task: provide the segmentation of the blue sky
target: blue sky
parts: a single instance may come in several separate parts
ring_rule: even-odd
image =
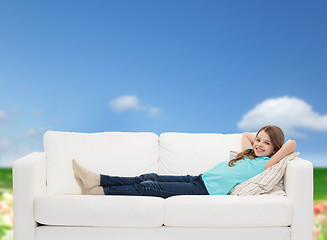
[[[327,120],[326,95],[327,65],[327,5],[326,1],[200,1],[189,0],[141,1],[130,0],[114,1],[0,1],[0,166],[10,166],[14,160],[34,151],[43,151],[42,136],[46,130],[89,132],[118,131],[150,131],[158,134],[171,131],[184,132],[237,133],[245,131],[255,131],[267,123],[282,126],[287,138],[296,139],[301,157],[312,161],[315,166],[326,166]]]

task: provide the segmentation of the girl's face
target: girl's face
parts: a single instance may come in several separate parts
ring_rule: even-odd
[[[255,139],[253,146],[253,148],[255,155],[259,157],[266,156],[270,156],[273,152],[274,151],[274,147],[271,142],[269,135],[263,130],[259,132],[259,133]]]

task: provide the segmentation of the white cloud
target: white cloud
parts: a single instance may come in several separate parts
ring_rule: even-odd
[[[323,115],[313,111],[313,107],[303,100],[295,97],[283,96],[285,97],[274,98],[268,99],[257,105],[251,110],[243,116],[242,120],[238,123],[238,127],[242,130],[249,131],[257,130],[261,127],[265,125],[270,124],[276,125],[280,127],[285,131],[292,135],[302,135],[295,129],[300,127],[303,128],[320,131],[327,131],[327,114]]]
[[[32,137],[36,137],[43,136],[46,131],[46,128],[41,128],[43,127],[35,129],[31,129],[27,131],[26,130],[26,135]]]
[[[126,95],[124,96],[120,96],[113,100],[109,103],[109,107],[113,110],[118,112],[129,111],[133,110],[136,111],[143,111],[147,112],[148,115],[153,117],[158,115],[161,113],[161,109],[157,107],[152,107],[141,104],[141,102],[137,96],[135,95]]]
[[[3,122],[8,121],[8,118],[5,112],[4,111],[0,111],[0,122]]]
[[[122,96],[120,97],[119,97],[110,102],[110,106],[113,110],[118,111],[134,110],[138,110],[141,109],[140,102],[137,96]]]
[[[161,113],[161,109],[159,108],[153,107],[149,107],[148,110],[148,115],[152,116],[156,116]]]

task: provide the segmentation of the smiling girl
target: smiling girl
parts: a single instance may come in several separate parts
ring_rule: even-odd
[[[277,163],[286,156],[294,151],[297,143],[293,140],[288,140],[284,145],[284,135],[282,131],[279,127],[270,125],[261,128],[256,135],[247,132],[242,135],[242,151],[235,158],[228,162],[223,162],[206,172],[197,176],[164,176],[153,173],[145,174],[135,177],[123,177],[106,175],[93,173],[79,165],[74,159],[73,162],[73,167],[76,177],[79,181],[82,190],[82,194],[101,195],[122,195],[145,196],[155,196],[165,198],[177,195],[226,195],[233,188],[237,185],[251,178]]]
[[[296,142],[293,140],[288,140],[284,145],[284,135],[282,130],[278,127],[269,125],[261,128],[256,135],[247,132],[242,135],[242,147],[243,151],[238,154],[235,158],[228,162],[224,162],[219,164],[210,170],[204,173],[202,177],[205,184],[206,188],[210,195],[224,195],[237,185],[251,178],[277,163],[286,156],[294,151],[296,147]]]

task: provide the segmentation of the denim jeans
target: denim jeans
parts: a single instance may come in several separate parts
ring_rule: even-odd
[[[100,184],[103,188],[105,195],[119,195],[142,196],[154,196],[159,197],[166,198],[177,195],[208,195],[206,188],[202,179],[202,174],[197,176],[192,176],[188,175],[184,176],[172,176],[160,175],[153,173],[145,174],[136,177],[120,177],[116,176],[100,175]]]

